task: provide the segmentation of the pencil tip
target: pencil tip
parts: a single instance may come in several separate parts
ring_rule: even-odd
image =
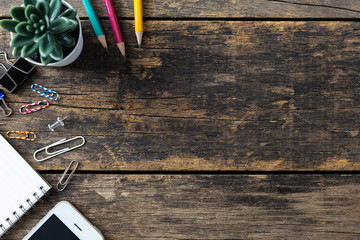
[[[105,46],[105,51],[108,52],[108,48],[106,47]]]
[[[106,39],[104,35],[102,35],[98,37],[98,41],[99,40],[101,44],[106,50],[107,52],[107,46]]]
[[[122,43],[117,43],[117,45],[122,55],[125,56],[125,46],[124,42],[120,42]]]
[[[124,60],[126,60],[126,55],[123,55]]]
[[[144,31],[136,31],[135,35],[136,33],[137,42],[139,46],[140,49],[141,47],[143,32]]]

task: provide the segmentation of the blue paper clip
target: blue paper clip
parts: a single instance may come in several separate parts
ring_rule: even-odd
[[[3,92],[0,89],[0,100],[2,100],[3,104],[5,107],[7,111],[7,114],[6,112],[0,105],[0,110],[1,110],[4,116],[6,116],[6,117],[11,115],[12,111],[12,109],[7,106],[5,100],[4,101],[5,96]]]
[[[39,93],[39,95],[50,99],[55,101],[59,99],[59,94],[56,92],[52,90],[42,86],[38,84],[32,84],[31,86],[31,90],[35,91],[33,92]],[[51,93],[51,95],[41,92],[35,89],[34,90],[34,86],[36,86],[44,90],[45,91],[46,91]],[[54,94],[57,95],[56,98],[53,98]]]

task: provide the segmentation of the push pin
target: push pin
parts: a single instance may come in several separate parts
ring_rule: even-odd
[[[0,106],[0,110],[2,111],[3,115],[7,117],[11,115],[12,111],[12,109],[8,107],[4,99],[5,97],[4,93],[0,90],[0,101],[1,99],[3,104],[5,108],[5,109]],[[6,108],[6,112],[5,110]]]
[[[7,68],[4,64],[0,63],[0,65],[5,71],[0,77],[0,84],[12,93],[26,80],[27,80],[35,68],[23,58],[19,57],[13,62],[12,62],[7,59],[7,55],[5,51],[0,51],[0,55],[3,55],[6,63],[6,64],[10,66]]]
[[[66,117],[62,119],[59,117],[58,117],[56,122],[52,124],[53,125],[48,124],[49,129],[52,131],[56,130],[54,129],[61,126],[63,127],[64,125],[63,119],[64,120],[68,117]]]

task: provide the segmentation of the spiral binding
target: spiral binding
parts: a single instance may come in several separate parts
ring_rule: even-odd
[[[9,217],[7,219],[6,217],[6,222],[10,225],[8,226],[13,226],[14,224]]]
[[[25,199],[25,205],[24,204],[19,205],[18,210],[17,209],[12,212],[12,217],[8,217],[4,219],[6,221],[2,223],[1,224],[2,219],[0,219],[0,239],[3,234],[5,234],[9,228],[13,227],[16,222],[25,214],[32,208],[33,208],[35,203],[40,200],[40,198],[46,194],[47,192],[43,186],[39,186],[40,193],[34,191],[31,196],[35,199],[33,201],[29,198]],[[25,207],[26,204],[29,207]]]
[[[23,213],[26,213],[26,210],[23,205],[20,205],[19,207],[20,211],[21,209]]]
[[[42,191],[43,195],[47,193],[44,187],[42,186],[41,185],[39,189]]]
[[[13,213],[14,217],[18,220],[20,217],[15,210]]]
[[[0,223],[0,228],[4,233],[6,230],[6,228],[1,224]]]
[[[40,198],[36,192],[34,192],[33,195],[36,199],[38,201]]]

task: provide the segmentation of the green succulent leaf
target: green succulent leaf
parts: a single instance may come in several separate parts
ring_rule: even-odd
[[[60,34],[55,36],[57,40],[62,46],[69,47],[73,47],[75,44],[75,39],[71,36],[65,33]]]
[[[50,22],[54,20],[59,14],[61,9],[61,0],[51,0],[49,5],[50,9],[49,15],[50,21]]]
[[[23,47],[21,52],[21,56],[24,58],[30,57],[38,50],[39,44],[40,43],[34,43]]]
[[[35,30],[35,28],[31,25],[27,24],[26,29],[30,32],[34,32]]]
[[[54,47],[55,38],[54,37],[52,34],[46,34],[46,37],[45,37],[40,41],[39,52],[42,57],[48,57],[51,52],[53,51]]]
[[[66,32],[68,33],[74,31],[78,26],[78,22],[75,20],[68,20],[70,21],[69,28]]]
[[[41,10],[43,14],[48,16],[50,11],[49,8],[49,2],[45,0],[37,0],[36,7]]]
[[[30,13],[30,19],[32,22],[33,23],[38,23],[40,19],[36,14],[32,13],[31,15]]]
[[[75,20],[77,13],[78,12],[74,9],[68,9],[66,10],[58,16],[61,17],[65,17],[70,19]]]
[[[61,45],[59,43],[55,42],[53,51],[50,54],[51,58],[57,61],[58,61],[62,60],[64,56],[63,55],[63,51]]]
[[[15,27],[15,31],[19,34],[23,36],[32,36],[35,34],[32,32],[27,30],[27,26],[28,26],[27,22],[22,22],[16,25],[18,26]]]
[[[73,31],[77,28],[78,24],[78,22],[74,20],[68,19],[69,22],[66,29],[63,30],[62,33],[68,33]]]
[[[14,47],[12,53],[13,56],[20,56],[21,54],[22,48],[24,47]]]
[[[33,20],[30,18],[31,14],[35,14],[39,19],[42,19],[44,16],[40,9],[36,7],[33,5],[28,5],[25,9],[25,15],[28,20]]]
[[[40,58],[43,65],[45,66],[49,64],[52,60],[52,58],[50,56],[46,57],[41,56]]]
[[[23,0],[23,3],[26,8],[28,5],[34,5],[35,7],[36,3],[36,0]]]
[[[21,21],[19,22],[27,21],[26,17],[25,16],[25,8],[23,7],[12,7],[10,10],[10,15],[16,20]]]
[[[15,20],[5,19],[1,20],[0,21],[0,26],[6,30],[12,32],[16,33],[16,30],[15,29],[17,25],[19,22]]]
[[[54,20],[51,24],[51,27],[48,29],[51,30],[53,32],[57,33],[61,33],[67,30],[68,29],[70,24],[71,24],[69,19],[64,17],[58,17],[58,18]]]
[[[19,34],[16,34],[13,38],[10,43],[10,47],[22,47],[30,44],[33,43],[33,36],[23,36]]]
[[[45,15],[44,20],[45,18],[46,28],[48,28],[50,27],[50,21],[49,17]]]
[[[33,38],[34,42],[38,43],[39,42],[45,38],[47,34],[46,31],[45,33],[39,34],[37,35]]]

